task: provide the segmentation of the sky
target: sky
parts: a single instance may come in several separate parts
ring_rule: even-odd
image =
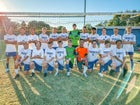
[[[0,0],[0,11],[3,12],[83,12],[84,8],[84,0]],[[129,10],[140,10],[140,0],[86,0],[87,4],[86,7],[87,5],[86,11],[89,12],[115,12]]]
[[[84,0],[0,0],[0,12],[51,12],[49,13],[56,12],[60,12],[64,13],[69,12],[75,13],[73,12],[83,12],[84,10]],[[140,0],[86,0],[86,12],[117,12],[129,10],[139,10],[140,12]],[[63,26],[64,24],[67,28],[71,29],[73,27],[71,27],[73,23],[76,23],[79,28],[83,27],[83,18],[62,19],[58,19],[38,18],[39,19],[42,21],[44,21],[52,26],[56,26],[56,27],[61,25]],[[93,26],[99,23],[100,22],[105,20],[108,19],[108,20],[112,18],[111,16],[107,17],[103,16],[99,17],[89,17],[87,16],[86,20],[88,21],[85,21]],[[10,18],[12,19],[19,22],[20,24],[23,20],[27,22],[31,20],[31,19],[32,18],[17,18],[13,17],[15,18]],[[35,20],[37,20],[37,18],[34,19]],[[33,20],[33,17],[32,19]],[[102,19],[103,17],[103,20]]]

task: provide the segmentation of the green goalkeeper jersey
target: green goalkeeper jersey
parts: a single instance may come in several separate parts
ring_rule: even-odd
[[[72,64],[74,61],[75,54],[74,56],[75,48],[73,47],[68,47],[67,45],[66,49],[66,53],[67,53],[66,59],[67,59],[71,58]]]
[[[79,30],[75,29],[77,30],[70,31],[69,35],[69,39],[73,40],[72,41],[72,45],[78,45],[78,41],[80,38],[80,34]]]

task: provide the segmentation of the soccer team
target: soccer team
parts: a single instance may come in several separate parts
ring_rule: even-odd
[[[9,28],[6,35],[5,34],[4,39],[6,46],[5,53],[6,51],[6,72],[9,72],[9,57],[13,57],[14,61],[15,71],[15,79],[19,77],[19,69],[23,69],[22,68],[23,65],[25,74],[29,74],[29,70],[31,70],[31,77],[35,76],[35,72],[39,72],[38,73],[42,72],[44,73],[44,77],[46,77],[48,73],[50,73],[55,72],[54,76],[58,76],[59,72],[65,69],[66,69],[66,75],[70,77],[71,68],[72,70],[75,65],[78,69],[83,75],[83,76],[88,77],[87,73],[87,69],[90,72],[94,70],[94,66],[99,65],[100,65],[99,71],[98,74],[99,76],[103,77],[103,73],[106,73],[109,69],[109,65],[110,67],[110,74],[115,72],[119,72],[122,67],[123,72],[123,76],[125,76],[126,72],[128,71],[128,67],[126,63],[126,55],[129,55],[130,61],[130,67],[132,72],[134,65],[133,59],[134,49],[133,45],[136,43],[136,37],[132,32],[131,33],[132,29],[131,27],[126,27],[126,33],[122,36],[118,34],[118,28],[113,28],[114,34],[110,36],[106,34],[106,28],[102,28],[102,35],[99,36],[96,32],[96,28],[92,27],[90,34],[87,31],[86,27],[84,26],[81,33],[80,32],[77,28],[76,24],[73,24],[73,30],[68,33],[70,34],[67,33],[67,29],[63,26],[60,34],[57,33],[57,28],[55,27],[52,28],[52,33],[49,35],[46,34],[47,30],[47,28],[43,27],[42,32],[39,36],[35,34],[35,28],[30,28],[30,33],[27,37],[25,28],[21,27],[19,30],[20,34],[18,36],[14,35],[14,31],[12,27]],[[16,48],[18,48],[18,52],[17,53]]]

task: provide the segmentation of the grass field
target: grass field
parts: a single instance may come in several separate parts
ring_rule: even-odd
[[[113,77],[108,75],[108,74],[101,78],[97,75],[98,70],[96,68],[92,73],[88,73],[88,78],[84,78],[76,69],[73,70],[71,76],[67,78],[65,72],[63,72],[57,77],[53,77],[55,76],[51,74],[44,78],[42,74],[36,74],[36,76],[32,78],[28,75],[24,75],[22,71],[20,71],[20,78],[16,80],[13,79],[14,75],[14,71],[13,62],[11,59],[10,64],[10,71],[9,73],[5,73],[4,61],[0,62],[0,94],[0,105],[126,105],[124,104],[131,105],[140,105],[139,103],[140,95],[140,64],[139,62],[135,62],[135,70],[121,95],[118,99],[116,99],[118,90],[123,87],[120,85],[124,82],[122,76],[120,76],[117,80],[117,76]],[[135,61],[140,60],[140,54],[136,52],[135,57]],[[2,54],[1,59],[3,56]]]

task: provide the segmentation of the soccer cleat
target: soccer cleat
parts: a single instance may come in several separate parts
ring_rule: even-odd
[[[102,77],[103,77],[103,74],[102,73],[98,73],[99,76]]]
[[[10,71],[9,70],[7,67],[5,71],[6,73]]]
[[[70,72],[67,72],[67,76],[69,77],[70,76]]]
[[[19,77],[19,74],[15,74],[17,75],[13,78],[16,79]]]
[[[30,76],[30,77],[34,77],[35,73],[32,72]]]
[[[47,73],[44,73],[44,77],[48,76],[47,75]]]
[[[88,77],[86,73],[83,73],[83,76],[87,78]]]

